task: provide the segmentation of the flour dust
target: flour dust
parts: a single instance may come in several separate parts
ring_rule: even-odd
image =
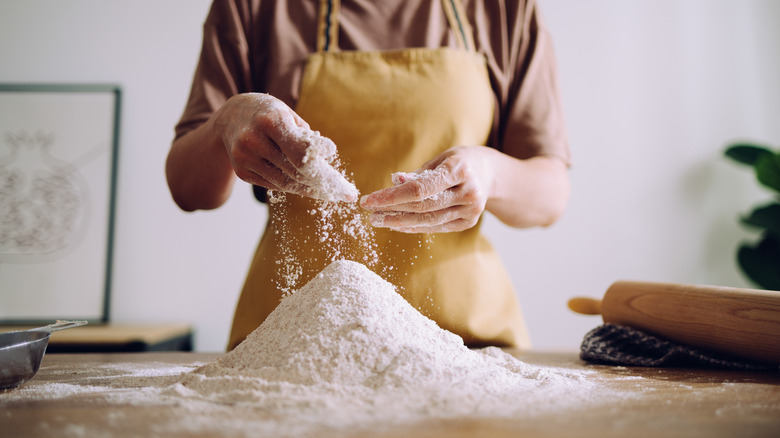
[[[313,205],[306,213],[314,219],[314,229],[306,229],[307,236],[301,236],[301,230],[293,227],[284,207],[272,209],[270,228],[276,233],[279,241],[285,243],[277,247],[276,268],[280,279],[277,285],[282,292],[282,297],[286,297],[299,288],[307,266],[315,261],[325,265],[341,259],[349,259],[359,261],[368,267],[377,268],[380,258],[373,228],[368,222],[366,213],[360,209],[357,203],[337,202],[314,200]],[[325,254],[326,260],[314,260],[304,256],[293,246],[288,243],[300,238],[303,245],[316,245]],[[269,203],[288,203],[288,194],[269,191]]]
[[[285,128],[285,134],[306,145],[303,166],[298,169],[306,186],[304,192],[311,200],[312,207],[305,213],[314,217],[314,229],[297,229],[291,224],[295,218],[288,217],[284,204],[290,201],[286,193],[268,191],[269,202],[280,208],[272,208],[271,226],[282,244],[277,249],[279,255],[275,262],[280,279],[277,285],[282,292],[282,296],[287,296],[299,287],[307,266],[315,261],[324,266],[336,260],[346,258],[360,261],[368,266],[377,266],[379,256],[372,226],[368,225],[367,214],[359,208],[357,203],[359,191],[344,170],[335,145],[332,140],[306,127],[293,126]],[[323,249],[327,260],[302,259],[298,250],[287,243],[299,238],[305,246],[317,246]]]

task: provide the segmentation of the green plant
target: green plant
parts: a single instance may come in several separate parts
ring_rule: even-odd
[[[761,233],[759,239],[754,243],[741,242],[737,252],[737,260],[741,269],[751,280],[764,289],[780,290],[780,152],[775,152],[765,147],[749,144],[735,144],[728,147],[725,152],[726,156],[735,161],[752,167],[759,183],[773,191],[777,192],[774,201],[757,207],[748,215],[740,218],[740,222],[752,228],[759,229]]]

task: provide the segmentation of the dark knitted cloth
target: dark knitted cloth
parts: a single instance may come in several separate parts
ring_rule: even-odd
[[[615,365],[656,367],[697,367],[752,371],[780,371],[780,366],[726,356],[667,341],[633,328],[612,324],[603,324],[586,334],[581,345],[580,358],[591,363]]]

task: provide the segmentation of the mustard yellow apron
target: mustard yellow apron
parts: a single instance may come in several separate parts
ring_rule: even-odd
[[[322,0],[319,17],[317,51],[308,58],[296,111],[310,126],[336,142],[342,163],[363,195],[390,185],[391,172],[415,170],[434,156],[456,145],[484,145],[492,127],[494,102],[484,58],[475,52],[471,32],[458,0],[441,0],[460,48],[419,48],[371,52],[338,50],[338,0]],[[442,327],[459,335],[471,346],[493,345],[527,347],[529,341],[515,293],[500,258],[479,230],[480,224],[466,231],[433,235],[400,233],[385,229],[373,229],[379,258],[370,268],[398,287],[400,293],[415,307]],[[229,345],[232,349],[262,323],[280,301],[291,261],[298,261],[297,283],[300,287],[330,263],[333,249],[316,233],[322,226],[315,201],[287,194],[284,201],[269,203],[269,221],[253,260],[236,309]],[[362,262],[371,257],[363,241],[352,238],[348,248],[340,248],[343,257]],[[329,240],[341,238],[342,224],[328,224]]]

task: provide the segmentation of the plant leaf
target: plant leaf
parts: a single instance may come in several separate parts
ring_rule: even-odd
[[[755,164],[756,175],[760,183],[780,193],[780,154],[765,154],[758,157]]]
[[[725,150],[725,155],[735,161],[752,166],[755,164],[759,157],[768,154],[772,154],[771,150],[765,147],[748,144],[733,144]]]
[[[743,271],[748,277],[762,288],[770,290],[780,291],[780,240],[776,239],[770,234],[765,234],[764,236],[754,248],[744,243],[739,249],[737,255],[738,262]]]
[[[771,203],[757,208],[752,211],[749,216],[741,218],[741,222],[744,224],[765,229],[775,235],[775,237],[780,238],[780,204],[776,203]]]

